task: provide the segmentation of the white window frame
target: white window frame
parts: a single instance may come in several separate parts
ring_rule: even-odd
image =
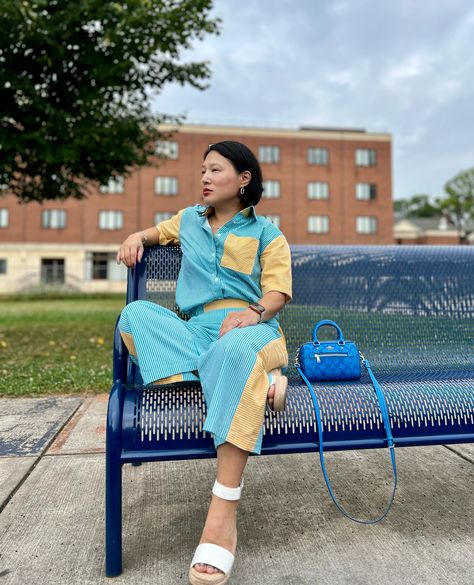
[[[355,151],[355,162],[356,166],[367,167],[376,166],[377,157],[375,149],[367,148],[357,148]]]
[[[280,147],[277,145],[261,145],[258,149],[258,158],[261,163],[272,164],[276,164],[280,162]]]
[[[99,229],[104,231],[119,230],[123,230],[123,212],[118,210],[100,210],[98,217]]]
[[[378,230],[378,218],[374,216],[356,216],[356,233],[363,235],[370,235],[377,234]]]
[[[280,189],[280,180],[264,180],[263,183],[264,190],[262,194],[263,198],[279,198],[281,194]]]
[[[155,155],[164,158],[171,160],[177,160],[179,157],[179,146],[178,142],[170,140],[160,140],[155,142]]]
[[[377,188],[376,184],[372,183],[356,183],[356,199],[361,200],[368,201],[376,199],[377,192]]]
[[[67,225],[67,211],[63,209],[47,209],[42,211],[42,222],[41,224],[43,229],[65,229]]]
[[[326,166],[329,164],[329,149],[326,147],[308,147],[307,152],[307,161],[309,165]]]
[[[156,212],[154,215],[154,224],[157,225],[162,222],[167,220],[174,216],[177,213],[173,212]]]
[[[329,183],[320,181],[311,181],[307,183],[307,198],[311,200],[325,200],[329,199]]]
[[[310,215],[307,219],[307,229],[308,233],[325,234],[329,233],[330,229],[330,223],[329,216],[325,215]]]
[[[109,178],[108,183],[99,187],[100,192],[104,194],[113,193],[124,193],[124,177],[117,175]]]
[[[178,178],[171,176],[155,176],[155,194],[161,196],[176,196],[178,193]]]
[[[9,210],[6,208],[0,208],[0,228],[8,228],[9,224]]]

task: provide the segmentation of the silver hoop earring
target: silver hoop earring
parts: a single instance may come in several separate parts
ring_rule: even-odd
[[[244,191],[244,187],[241,187],[240,190],[240,194],[243,195],[244,195],[245,189]]]

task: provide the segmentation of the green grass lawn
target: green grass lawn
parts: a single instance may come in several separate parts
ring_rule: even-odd
[[[27,396],[60,393],[91,393],[108,392],[111,382],[113,335],[115,321],[124,303],[124,295],[107,297],[78,297],[50,299],[0,299],[0,396]]]
[[[113,334],[116,319],[124,304],[124,295],[108,296],[82,296],[63,298],[0,299],[0,396],[26,396],[51,394],[108,392],[111,385]],[[388,371],[399,369],[409,362],[411,370],[424,371],[433,360],[437,367],[463,367],[464,361],[458,355],[472,355],[471,347],[474,336],[471,320],[454,320],[449,318],[350,312],[346,310],[314,306],[310,307],[291,305],[282,316],[282,325],[287,337],[291,365],[297,346],[311,338],[312,329],[316,321],[325,318],[333,319],[340,324],[348,339],[355,339],[373,363]],[[161,304],[172,306],[168,298],[160,298]],[[454,352],[447,351],[450,346]]]

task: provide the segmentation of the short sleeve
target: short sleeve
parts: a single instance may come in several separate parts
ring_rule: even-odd
[[[185,209],[181,209],[177,214],[173,216],[169,219],[159,223],[156,227],[159,233],[159,245],[177,244],[176,245],[180,243],[179,236],[181,218],[183,213],[184,213]]]
[[[286,302],[290,301],[292,297],[291,253],[290,248],[284,236],[280,233],[267,244],[260,256],[261,274],[261,287],[263,295],[271,291],[277,291],[285,294],[287,298]]]

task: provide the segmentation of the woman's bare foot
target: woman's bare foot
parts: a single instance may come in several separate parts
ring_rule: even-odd
[[[237,529],[236,525],[238,501],[230,501],[224,500],[213,495],[209,509],[206,521],[199,544],[206,543],[215,544],[224,548],[233,554],[235,554],[237,543]],[[212,574],[222,572],[212,566],[202,563],[198,563],[194,565],[196,572]]]
[[[280,412],[286,409],[286,398],[288,385],[288,381],[287,377],[282,375],[280,368],[270,371],[268,375],[270,384],[267,394],[267,403],[270,409],[275,412]]]
[[[269,387],[269,389],[267,395],[267,401],[269,408],[273,410],[274,403],[275,385],[276,384],[271,384]]]

